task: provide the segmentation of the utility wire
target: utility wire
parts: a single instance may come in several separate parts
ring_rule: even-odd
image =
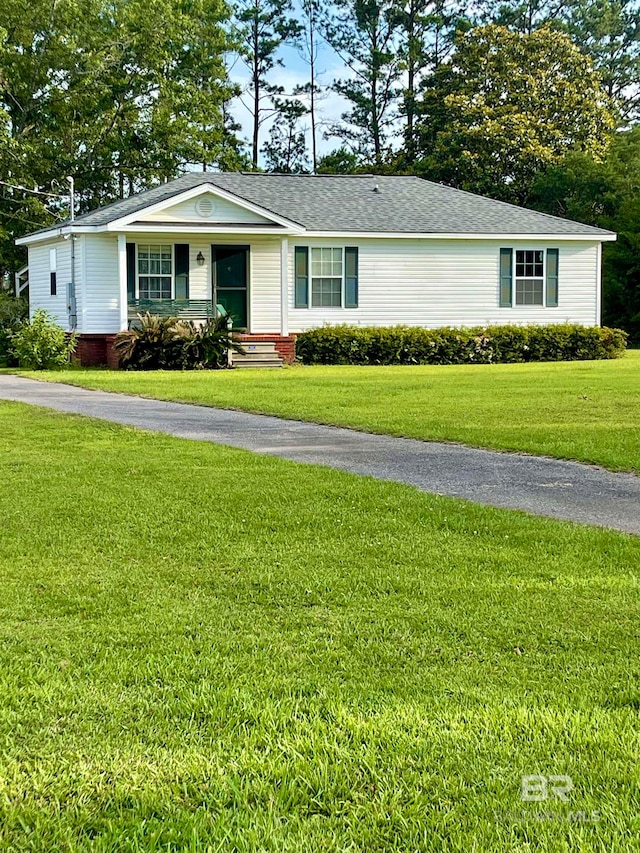
[[[8,202],[13,203],[17,205],[24,205],[24,200],[23,200],[9,196],[0,196],[0,203]],[[60,221],[66,221],[66,217],[57,212],[49,210],[48,209],[48,213],[53,216]],[[0,217],[4,214],[0,213]]]
[[[47,226],[29,219],[25,219],[14,214],[3,213],[0,214],[0,218],[12,220],[19,222],[23,224],[32,225],[38,228],[43,228],[47,227]],[[54,222],[51,227],[55,226]]]
[[[1,185],[24,192],[60,199],[67,199],[69,195],[51,193],[34,189],[30,189],[25,187],[21,185],[14,185],[10,183],[0,180],[0,185]]]

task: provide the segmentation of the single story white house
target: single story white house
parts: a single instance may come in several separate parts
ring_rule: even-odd
[[[588,325],[600,324],[601,243],[616,239],[612,232],[514,206],[413,177],[204,173],[188,173],[170,182],[19,239],[16,243],[27,246],[30,312],[44,307],[65,329],[78,331],[83,362],[112,361],[110,342],[143,311],[201,319],[225,310],[249,341],[270,341],[285,360],[292,358],[295,334],[323,324],[413,325],[426,327],[573,322]]]

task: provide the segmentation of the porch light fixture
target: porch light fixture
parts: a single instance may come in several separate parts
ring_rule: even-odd
[[[197,255],[196,259],[198,266],[202,267],[203,266],[205,262],[205,258],[201,251]]]

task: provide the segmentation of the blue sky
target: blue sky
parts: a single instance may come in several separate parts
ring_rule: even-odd
[[[284,87],[285,93],[290,94],[297,85],[303,85],[308,82],[309,68],[298,51],[294,47],[286,46],[278,52],[283,64],[275,68],[270,76],[274,84]],[[328,88],[336,77],[347,76],[345,67],[332,49],[322,40],[319,45],[319,54],[317,68],[319,76],[318,85]],[[316,104],[319,120],[325,125],[337,120],[347,106],[344,99],[327,90]],[[233,114],[242,127],[241,135],[247,140],[251,138],[252,126],[252,117],[244,105],[242,96],[233,103]],[[230,67],[230,77],[245,89],[250,78],[248,69],[241,59],[235,58]],[[323,139],[323,131],[320,127],[317,136],[319,154],[321,155],[340,146],[340,141],[334,137],[328,140]],[[262,125],[260,141],[262,147],[268,137],[270,121]],[[308,147],[310,151],[309,130],[307,126]],[[301,100],[308,102],[302,95]]]

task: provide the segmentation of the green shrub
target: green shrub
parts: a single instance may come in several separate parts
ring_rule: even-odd
[[[77,336],[73,334],[67,334],[62,327],[55,323],[51,316],[44,309],[37,309],[31,321],[25,320],[11,335],[11,344],[15,357],[21,367],[38,370],[64,367],[69,364],[71,355],[75,350],[77,342]]]
[[[16,362],[11,341],[11,337],[28,315],[28,302],[23,298],[17,298],[5,292],[0,291],[0,365],[10,366]]]
[[[619,358],[626,349],[627,333],[618,329],[563,324],[559,325],[518,326],[510,325],[481,328],[450,328],[428,329],[417,327],[398,326],[390,327],[324,326],[298,335],[296,339],[296,354],[306,364],[353,364],[368,365],[413,364],[475,364],[604,359]]]
[[[244,349],[226,326],[226,318],[211,319],[201,325],[174,317],[161,317],[148,313],[138,316],[140,326],[117,334],[114,345],[122,367],[134,370],[146,370],[161,369],[170,370],[218,368],[227,366],[227,350],[243,353]]]

